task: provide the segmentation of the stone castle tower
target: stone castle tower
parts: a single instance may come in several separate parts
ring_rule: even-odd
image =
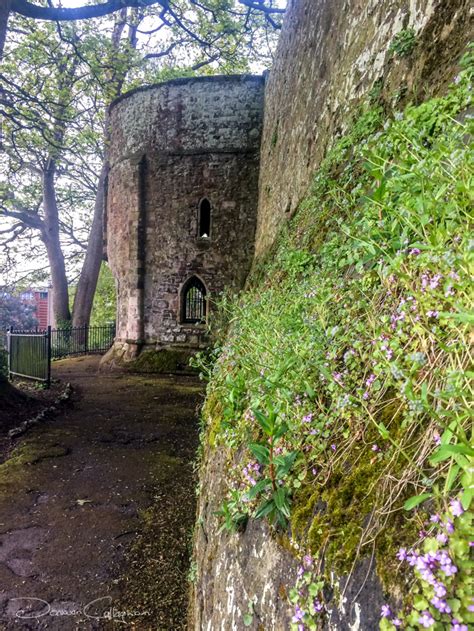
[[[225,288],[240,289],[247,275],[253,258],[258,196],[259,155],[263,116],[264,81],[262,77],[239,75],[181,79],[135,90],[116,100],[110,110],[111,135],[109,151],[109,171],[106,194],[106,236],[108,260],[117,282],[118,305],[116,342],[106,361],[114,358],[133,359],[142,349],[170,351],[178,357],[206,345],[206,320],[212,300]]]

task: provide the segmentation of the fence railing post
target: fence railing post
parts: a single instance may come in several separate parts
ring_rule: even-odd
[[[86,354],[88,353],[89,343],[88,337],[89,335],[89,326],[87,323],[84,327],[84,335],[85,333],[84,342],[84,353]]]
[[[7,333],[7,344],[8,364],[8,378],[11,379],[11,335],[13,330],[13,326],[9,326]]]
[[[49,389],[51,382],[51,364],[52,350],[52,346],[51,333],[52,329],[51,325],[48,325],[46,334],[47,340],[47,386]]]
[[[50,326],[42,330],[33,329],[29,331],[17,330],[11,327],[7,330],[6,341],[8,374],[10,379],[16,376],[25,377],[44,382],[49,387],[51,383],[52,365],[52,359],[85,353],[106,352],[114,342],[115,323],[109,325],[93,327],[89,325],[69,329],[54,329]]]

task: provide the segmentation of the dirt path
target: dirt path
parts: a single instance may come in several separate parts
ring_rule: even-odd
[[[196,408],[200,400],[202,386],[192,377],[97,374],[98,357],[84,357],[54,364],[54,376],[73,383],[75,390],[71,406],[55,418],[32,430],[19,440],[9,459],[0,466],[0,629],[99,629],[176,630],[185,628],[189,538],[194,519],[195,499],[192,462],[197,446]]]

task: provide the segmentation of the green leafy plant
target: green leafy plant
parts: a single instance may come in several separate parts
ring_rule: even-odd
[[[473,532],[472,525],[472,516],[465,512],[459,499],[453,499],[444,509],[442,513],[434,513],[426,523],[422,541],[412,549],[401,548],[397,555],[400,562],[408,564],[413,569],[415,580],[411,590],[412,594],[411,602],[401,610],[394,613],[389,605],[382,606],[381,631],[392,631],[401,627],[408,630],[427,628],[438,631],[448,628],[455,631],[467,631],[474,622],[474,600],[472,593],[470,550]]]
[[[289,489],[283,485],[299,453],[295,451],[287,453],[282,452],[278,445],[288,431],[288,425],[278,417],[277,413],[273,409],[267,414],[257,409],[253,410],[255,418],[263,431],[264,441],[247,445],[249,449],[263,469],[263,476],[247,493],[245,498],[249,501],[260,498],[261,502],[253,515],[256,519],[264,517],[268,517],[271,522],[285,528],[290,515]]]
[[[458,497],[467,515],[472,501],[473,441],[469,402],[472,398],[471,318],[473,155],[469,142],[474,126],[472,118],[464,115],[471,102],[472,48],[462,61],[463,70],[446,95],[406,109],[387,120],[380,106],[362,110],[347,135],[334,141],[314,179],[311,193],[282,231],[270,258],[257,265],[244,294],[224,304],[229,331],[211,371],[204,417],[213,447],[229,450],[227,522],[263,517],[289,531],[290,542],[317,555],[324,549],[325,567],[348,574],[372,541],[378,570],[386,589],[405,581],[394,558],[397,547],[417,538],[429,502],[442,514],[448,497]],[[463,591],[455,592],[463,612],[468,605]],[[460,562],[456,582],[465,581],[464,566]],[[295,602],[306,614],[309,608]],[[310,580],[318,584],[323,575]]]
[[[389,47],[389,53],[396,55],[400,57],[408,57],[413,51],[417,43],[416,39],[416,35],[415,31],[411,28],[407,29],[404,29],[397,33],[393,39]]]
[[[301,631],[302,627],[310,631],[316,631],[321,628],[321,623],[325,614],[325,607],[322,592],[325,583],[318,572],[315,561],[311,555],[305,555],[301,563],[298,568],[296,585],[290,590],[289,599],[294,608],[291,626],[291,631]]]

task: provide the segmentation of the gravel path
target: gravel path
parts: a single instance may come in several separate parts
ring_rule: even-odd
[[[54,363],[54,376],[74,385],[72,404],[55,418],[31,430],[17,442],[9,457],[0,467],[0,629],[50,629],[62,631],[96,629],[178,630],[186,627],[187,583],[190,532],[194,521],[195,503],[193,465],[198,440],[197,411],[203,388],[194,377],[97,373],[99,357],[83,357]]]

